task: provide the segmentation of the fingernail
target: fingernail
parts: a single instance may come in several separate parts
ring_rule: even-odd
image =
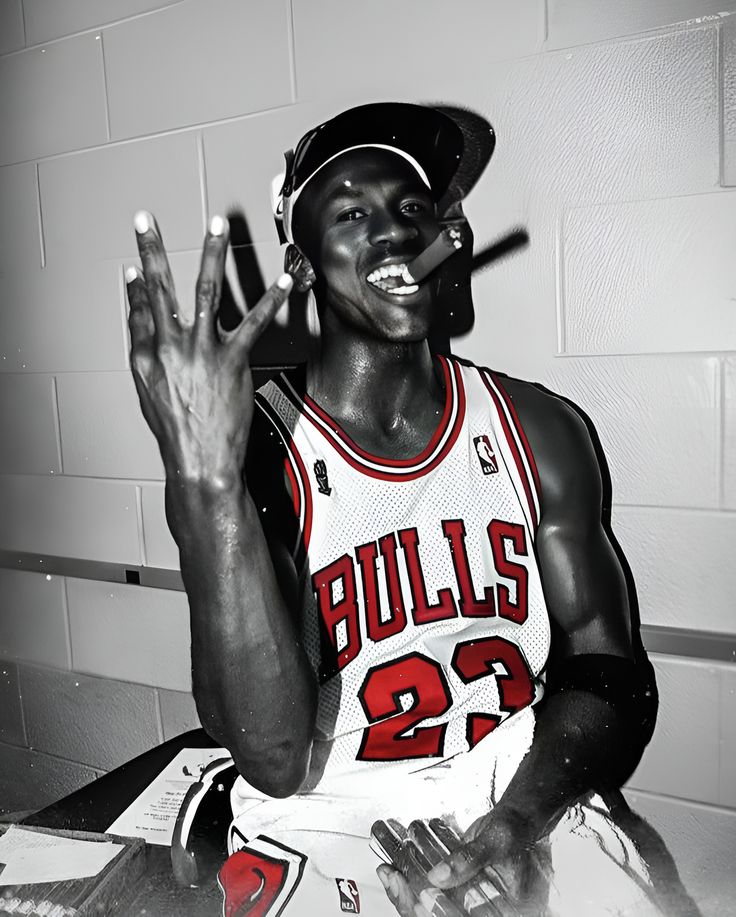
[[[440,863],[431,870],[428,874],[428,880],[434,884],[438,882],[443,882],[450,878],[451,874],[451,868],[445,863]]]
[[[210,234],[214,236],[220,236],[224,234],[225,226],[225,221],[220,215],[216,215],[211,218],[209,226]]]
[[[134,281],[137,277],[137,271],[135,267],[130,266],[125,269],[124,277],[125,276],[126,283],[130,283]]]
[[[281,290],[288,291],[292,288],[293,284],[293,278],[289,273],[285,273],[280,276],[276,282],[276,284]]]
[[[384,889],[388,891],[389,885],[389,881],[388,876],[386,876],[381,872],[377,873],[377,874],[380,881]]]
[[[134,216],[134,228],[138,234],[143,234],[153,227],[153,219],[150,213],[144,210],[139,210]]]

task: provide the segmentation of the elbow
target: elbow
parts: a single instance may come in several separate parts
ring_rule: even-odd
[[[258,758],[234,756],[237,770],[250,785],[260,792],[275,798],[286,798],[297,793],[305,782],[309,769],[310,749],[299,749],[292,747],[281,747],[263,752]]]

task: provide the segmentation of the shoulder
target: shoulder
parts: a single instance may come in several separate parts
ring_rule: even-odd
[[[589,506],[593,513],[600,515],[602,495],[602,465],[604,461],[594,426],[590,419],[576,404],[538,384],[495,373],[495,380],[506,392],[526,436],[537,467],[541,491],[543,517],[556,508],[568,504]]]
[[[552,462],[584,460],[591,457],[595,459],[597,438],[593,424],[581,408],[565,397],[555,393],[540,384],[516,378],[483,366],[479,366],[468,360],[453,356],[451,360],[469,369],[488,374],[507,397],[529,442],[534,458],[538,465]]]

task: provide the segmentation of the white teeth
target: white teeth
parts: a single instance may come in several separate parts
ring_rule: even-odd
[[[414,284],[392,288],[381,282],[381,278],[375,281],[371,281],[373,285],[383,292],[398,295],[408,295],[416,292],[419,288],[418,284]]]
[[[372,271],[366,278],[368,282],[375,283],[380,280],[390,277],[401,276],[409,282],[412,278],[406,272],[406,265],[402,263],[398,264],[392,264],[383,266]]]

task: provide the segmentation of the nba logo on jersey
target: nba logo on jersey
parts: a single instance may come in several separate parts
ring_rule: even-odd
[[[498,472],[498,463],[487,434],[483,434],[474,438],[473,441],[482,472],[485,475],[493,474]]]
[[[360,914],[360,901],[358,889],[356,883],[351,879],[335,879],[340,897],[340,904],[342,911],[354,914]]]

